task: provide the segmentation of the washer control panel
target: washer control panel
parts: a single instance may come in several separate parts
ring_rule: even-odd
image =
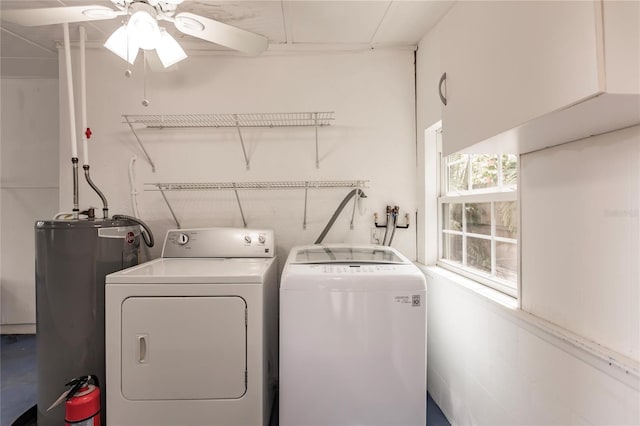
[[[372,273],[378,273],[381,271],[393,271],[396,269],[395,265],[359,264],[332,264],[328,265],[323,265],[322,273],[331,274],[349,274]]]
[[[239,228],[195,228],[189,229],[169,230],[165,238],[162,254],[164,258],[185,257],[217,257],[221,258],[232,257],[247,257],[251,258],[262,257],[275,257],[274,235],[272,230],[262,230]]]

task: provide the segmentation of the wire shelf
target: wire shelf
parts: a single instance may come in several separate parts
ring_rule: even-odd
[[[368,181],[362,180],[357,180],[353,181],[285,181],[263,182],[229,182],[207,183],[144,183],[154,188],[144,189],[147,191],[198,191],[221,190],[277,190],[300,189],[318,189],[341,188],[359,188],[363,189],[368,187]]]
[[[329,126],[334,119],[333,112],[292,112],[288,113],[249,113],[227,114],[188,114],[166,115],[123,115],[124,123],[131,124],[140,124],[150,128],[203,128],[207,127],[222,128],[226,127],[239,128],[253,127],[257,128],[264,127],[270,128],[277,127],[322,127]]]
[[[230,190],[234,191],[239,210],[244,227],[246,227],[247,223],[240,198],[238,194],[238,190],[279,190],[304,189],[304,206],[303,229],[306,229],[307,221],[307,195],[309,189],[349,188],[360,189],[368,188],[369,180],[357,180],[339,181],[335,180],[333,181],[283,181],[261,182],[229,182],[207,183],[145,183],[146,186],[152,187],[144,191],[155,191],[160,192],[178,228],[182,227],[165,193],[166,191],[199,191],[222,190]],[[353,229],[354,218],[359,196],[356,190],[354,200],[355,198],[351,221],[351,229]],[[364,197],[364,191],[360,192]]]

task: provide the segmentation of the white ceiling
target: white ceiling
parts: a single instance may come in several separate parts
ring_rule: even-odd
[[[319,45],[327,49],[338,49],[348,45],[358,45],[374,47],[401,46],[415,46],[423,35],[448,11],[452,4],[452,0],[436,1],[371,1],[367,0],[349,1],[283,1],[217,1],[185,0],[178,8],[178,12],[190,12],[220,21],[268,37],[270,50],[291,48],[310,49]],[[56,42],[62,40],[62,26],[23,27],[3,20],[0,24],[0,55],[3,61],[7,59],[25,62],[44,59],[54,60],[57,56]],[[18,1],[0,0],[0,19],[2,10],[47,7],[59,7],[92,4],[113,7],[111,1],[59,0],[22,0]],[[88,43],[102,44],[121,23],[121,18],[83,23],[86,29]],[[178,32],[169,24],[166,29],[175,36],[187,52],[198,50],[225,50],[223,48]],[[70,24],[71,41],[78,38],[77,24]]]

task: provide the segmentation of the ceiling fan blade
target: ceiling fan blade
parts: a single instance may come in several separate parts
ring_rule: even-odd
[[[174,21],[176,28],[186,34],[218,44],[251,55],[257,55],[267,49],[268,41],[266,37],[226,24],[207,18],[187,12],[176,14]]]
[[[89,5],[85,6],[60,7],[46,8],[24,9],[2,10],[1,19],[10,22],[25,26],[38,26],[65,23],[79,22],[111,19],[126,14],[124,11],[116,11],[104,6],[94,5]]]

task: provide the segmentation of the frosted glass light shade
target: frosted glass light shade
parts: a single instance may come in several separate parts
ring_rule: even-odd
[[[161,28],[160,33],[160,40],[155,49],[159,59],[165,68],[167,68],[184,59],[187,58],[187,55],[175,39],[165,30]]]
[[[127,25],[128,30],[130,33],[131,37],[135,39],[140,48],[147,50],[154,49],[159,44],[160,38],[160,31],[156,19],[144,10],[139,10],[132,15]]]
[[[108,39],[104,45],[108,49],[115,54],[131,64],[133,64],[137,56],[139,48],[136,40],[129,36],[126,25],[123,25],[116,30]]]

